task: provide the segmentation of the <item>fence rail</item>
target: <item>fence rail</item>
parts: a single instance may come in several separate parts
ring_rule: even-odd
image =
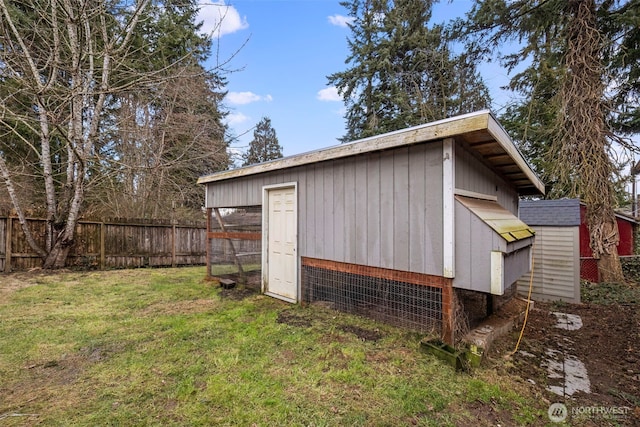
[[[129,268],[149,266],[164,266],[197,265],[206,263],[206,224],[184,223],[162,220],[156,221],[119,219],[102,221],[79,221],[76,227],[76,237],[67,259],[67,267],[77,267],[107,269],[114,268]],[[10,216],[0,217],[0,272],[22,271],[42,266],[42,260],[28,244],[21,226],[17,218]],[[37,243],[44,246],[46,221],[42,219],[29,218],[27,223]]]

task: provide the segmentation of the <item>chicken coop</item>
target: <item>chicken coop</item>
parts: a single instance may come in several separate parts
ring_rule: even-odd
[[[220,264],[247,272],[246,264],[258,268],[259,286],[265,294],[293,303],[323,302],[337,309],[360,314],[420,331],[438,334],[447,342],[454,342],[458,315],[464,315],[464,304],[458,296],[462,291],[487,298],[509,294],[514,282],[530,269],[530,250],[534,237],[533,231],[517,217],[519,196],[543,194],[544,187],[491,112],[480,111],[298,155],[201,177],[198,182],[205,186],[209,244],[208,271],[212,276]],[[253,219],[242,225],[238,217],[249,214]]]

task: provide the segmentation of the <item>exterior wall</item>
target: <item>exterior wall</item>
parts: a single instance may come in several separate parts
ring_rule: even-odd
[[[517,216],[518,214],[518,205],[519,201],[517,192],[498,175],[488,167],[482,163],[470,152],[462,146],[457,143],[455,151],[456,160],[455,173],[455,188],[496,197],[499,204],[507,210]]]
[[[544,226],[535,226],[536,238],[533,250],[533,283],[531,299],[538,301],[549,301],[560,300],[573,303],[580,303],[580,287],[579,280],[580,276],[579,249],[579,226],[564,227]],[[529,290],[530,274],[525,274],[517,282],[518,292],[522,297],[527,297]]]
[[[374,152],[356,156],[207,184],[207,207],[234,207],[262,204],[262,186],[290,182],[298,182],[298,246],[299,256],[442,276],[443,265],[442,194],[442,142],[432,142],[380,152]]]
[[[455,253],[456,265],[453,287],[482,292],[490,292],[491,276],[491,251],[507,252],[507,245],[505,240],[469,210],[456,200],[455,205]]]
[[[586,205],[580,205],[580,232],[579,245],[581,258],[580,263],[581,267],[580,278],[595,283],[599,283],[599,273],[597,260],[593,258],[593,254],[590,245],[590,241],[589,230],[586,221]],[[617,247],[619,255],[634,255],[634,222],[625,219],[624,217],[616,216],[620,240]]]
[[[506,290],[512,287],[522,275],[522,273],[530,271],[531,253],[531,246],[526,246],[526,247],[504,255],[504,285]]]
[[[633,228],[633,222],[629,221],[617,216],[616,221],[619,229],[620,239],[618,246],[618,255],[634,255]],[[586,206],[580,204],[580,216],[581,220],[580,229],[580,257],[592,257],[593,255],[590,246],[589,230],[586,221]]]

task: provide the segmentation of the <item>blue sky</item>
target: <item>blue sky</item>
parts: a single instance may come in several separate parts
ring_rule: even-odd
[[[204,24],[202,29],[214,35],[214,51],[208,66],[222,65],[228,70],[226,106],[229,110],[228,123],[233,134],[238,137],[231,146],[239,150],[244,150],[253,137],[253,128],[262,117],[270,117],[285,156],[314,150],[338,144],[337,139],[345,134],[344,105],[334,88],[328,87],[326,76],[346,69],[345,60],[349,53],[347,43],[350,32],[346,25],[347,11],[335,0],[236,0],[224,3],[202,3],[200,18]],[[434,8],[433,21],[442,22],[464,14],[473,2],[469,0],[456,0],[449,2],[445,0]],[[481,70],[490,88],[494,88],[494,112],[503,104],[505,95],[498,92],[498,87],[506,83],[506,73],[494,64],[489,64]]]

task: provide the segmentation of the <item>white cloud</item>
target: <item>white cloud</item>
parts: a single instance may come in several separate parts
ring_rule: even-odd
[[[201,29],[202,33],[210,35],[214,38],[219,38],[224,35],[229,34],[248,28],[248,23],[246,17],[241,17],[238,11],[233,6],[227,5],[222,1],[207,2],[201,1],[199,4],[199,11],[197,21],[203,21]]]
[[[251,103],[260,101],[271,102],[273,99],[271,95],[261,96],[249,91],[243,92],[230,92],[226,94],[226,99],[230,104],[241,105],[245,105]]]
[[[229,126],[234,126],[247,122],[250,118],[247,116],[241,113],[231,113],[226,116],[226,121]]]
[[[341,27],[348,27],[349,24],[353,23],[353,22],[355,18],[336,14],[337,15],[332,15],[328,17],[328,21],[333,25]]]
[[[331,86],[318,91],[317,95],[317,99],[321,100],[322,101],[342,101],[342,98],[338,92],[337,88],[335,86]]]

